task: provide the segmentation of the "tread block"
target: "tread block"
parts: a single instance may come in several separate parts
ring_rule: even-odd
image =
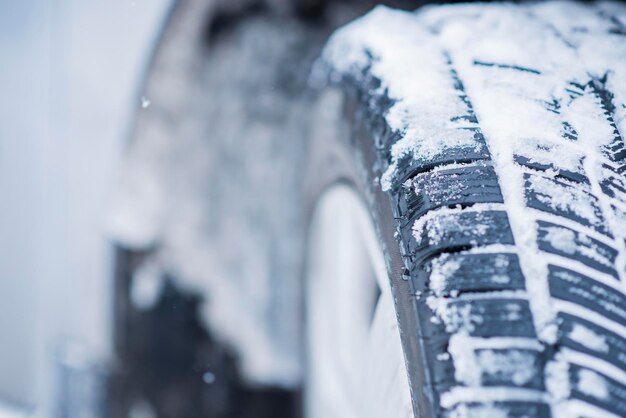
[[[600,182],[600,186],[602,190],[606,195],[619,201],[622,203],[626,204],[626,183],[621,176],[612,174],[612,171],[605,170],[605,175],[604,179]]]
[[[476,145],[472,147],[462,147],[446,148],[440,153],[429,158],[421,158],[418,156],[408,155],[398,160],[396,173],[403,173],[402,177],[395,178],[392,182],[392,189],[398,189],[406,180],[411,179],[420,173],[426,172],[440,166],[456,163],[470,163],[482,160],[488,160],[491,158],[485,142],[484,138],[480,132],[475,132],[474,137]]]
[[[604,155],[610,160],[614,162],[619,164],[623,164],[626,159],[626,148],[624,148],[624,144],[620,136],[616,136],[611,144],[602,148]]]
[[[554,297],[581,305],[619,323],[626,323],[626,298],[622,293],[615,289],[586,276],[568,269],[550,265],[549,268],[549,282],[550,292]]]
[[[420,307],[420,317],[424,319],[423,323],[422,334],[425,342],[429,349],[429,353],[435,354],[440,354],[447,353],[447,349],[449,341],[450,334],[446,331],[443,323],[430,308],[423,303]],[[432,363],[436,360],[433,356],[430,363]]]
[[[547,418],[552,417],[549,404],[538,402],[517,402],[511,401],[509,402],[496,402],[488,404],[482,403],[474,403],[460,404],[446,412],[444,417],[449,418],[455,418],[460,416],[473,417],[487,417],[510,418],[526,418],[530,417],[537,418]]]
[[[614,365],[619,368],[626,369],[626,341],[625,336],[621,336],[588,320],[566,313],[560,312],[557,316],[559,327],[558,343],[563,346],[578,351],[592,355]]]
[[[423,290],[429,288],[439,294],[446,296],[457,293],[505,290],[525,290],[525,281],[519,263],[518,255],[509,253],[483,254],[444,253],[428,262],[425,267],[417,270],[415,288]]]
[[[458,205],[467,206],[477,203],[502,203],[503,199],[500,190],[497,177],[493,167],[489,166],[471,166],[469,167],[462,167],[443,169],[418,174],[411,182],[411,188],[405,188],[405,196],[406,208],[402,213],[406,213],[409,219],[413,220],[434,209],[446,206],[454,206]]]
[[[611,275],[617,279],[618,275],[615,269],[615,261],[617,254],[617,250],[588,236],[584,233],[578,232],[566,227],[552,223],[543,221],[538,221],[538,245],[541,250],[578,261],[601,272]]]
[[[445,310],[442,314],[441,319],[445,327],[446,332],[450,333],[465,331],[471,336],[482,337],[529,337],[533,338],[536,336],[529,307],[528,301],[522,299],[502,298],[478,299],[469,300],[462,298],[450,300]]]
[[[447,391],[458,384],[455,378],[455,371],[453,362],[450,356],[444,351],[438,353],[443,356],[438,358],[435,356],[430,362],[433,373],[434,379],[433,383],[439,393],[443,393]]]
[[[615,205],[611,205],[610,208],[614,217],[619,221],[621,225],[626,225],[626,210],[620,208]]]
[[[477,363],[482,370],[481,377],[481,384],[485,386],[499,386],[520,387],[541,390],[545,390],[543,371],[543,361],[541,353],[534,350],[512,349],[482,349],[474,351],[474,356]]]
[[[596,197],[579,187],[567,184],[548,177],[526,173],[524,176],[526,204],[530,207],[570,219],[595,230],[608,236],[612,236],[608,230]]]
[[[472,356],[475,363],[480,370],[480,382],[481,386],[523,388],[539,390],[544,390],[543,361],[539,352],[533,350],[513,349],[479,349],[474,351]],[[444,351],[436,358],[431,361],[433,371],[436,378],[434,382],[435,387],[442,393],[460,384],[455,379],[454,363],[450,355]]]
[[[413,239],[409,241],[409,251],[420,261],[439,253],[461,248],[466,249],[493,244],[504,244],[513,245],[514,241],[506,212],[494,210],[478,211],[467,211],[460,211],[439,213],[423,222],[419,219],[409,230]]]
[[[626,157],[626,149],[625,144],[615,121],[615,115],[616,107],[614,101],[614,95],[607,85],[608,77],[607,73],[602,78],[592,77],[592,80],[588,83],[595,94],[600,100],[600,103],[603,109],[606,120],[613,130],[613,139],[609,145],[602,147],[604,155],[611,160],[619,164],[623,164]]]
[[[618,416],[626,416],[626,386],[596,371],[570,363],[569,371],[571,386],[571,392],[570,396],[575,399],[579,399],[611,412]]]
[[[514,161],[519,164],[534,170],[541,171],[548,171],[552,173],[557,177],[560,177],[567,180],[579,183],[590,184],[589,180],[585,174],[581,172],[575,172],[567,170],[561,169],[556,168],[553,164],[546,164],[533,161],[528,158],[524,156],[518,155],[514,155]]]

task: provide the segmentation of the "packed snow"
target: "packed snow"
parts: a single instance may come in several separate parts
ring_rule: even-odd
[[[597,373],[586,369],[581,369],[578,374],[578,382],[577,387],[581,392],[600,399],[608,399],[609,395],[609,391],[605,379]]]
[[[428,28],[419,25],[417,16],[409,13],[399,12],[380,6],[362,18],[336,32],[330,39],[324,52],[324,59],[331,63],[337,73],[349,73],[357,76],[371,65],[370,73],[386,82],[375,94],[386,94],[397,101],[386,114],[386,121],[392,129],[402,133],[402,138],[391,147],[392,164],[381,180],[384,190],[391,188],[391,179],[399,159],[407,155],[426,160],[443,154],[446,148],[463,147],[478,149],[482,146],[475,140],[473,132],[467,129],[473,124],[461,119],[454,121],[453,117],[464,114],[466,109],[455,88],[454,81],[450,79],[445,58]],[[385,36],[380,36],[380,29],[385,30]],[[446,142],[442,144],[441,137],[446,137]],[[418,65],[427,62],[431,65]],[[374,53],[374,59],[369,58]]]

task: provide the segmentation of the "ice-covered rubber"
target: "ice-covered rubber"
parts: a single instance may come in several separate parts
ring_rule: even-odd
[[[548,2],[527,4],[480,4],[426,7],[412,14],[380,7],[334,34],[323,55],[333,80],[351,99],[355,130],[368,132],[357,147],[376,156],[369,174],[390,197],[395,234],[404,265],[401,274],[391,274],[414,402],[418,416],[465,417],[626,417],[626,145],[626,6],[612,3],[589,4]]]

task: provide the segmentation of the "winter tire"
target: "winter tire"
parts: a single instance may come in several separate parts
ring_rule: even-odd
[[[399,327],[415,417],[626,417],[626,150],[623,137],[626,127],[626,7],[611,3],[588,4],[547,2],[534,4],[485,4],[427,7],[413,14],[380,7],[334,34],[313,77],[326,73],[344,96],[343,113],[350,126],[342,142],[314,135],[311,154],[312,202],[330,184],[348,183],[367,203],[384,256]],[[327,91],[320,100],[337,100]]]

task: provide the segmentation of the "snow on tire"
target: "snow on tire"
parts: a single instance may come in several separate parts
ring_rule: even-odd
[[[548,2],[528,4],[483,4],[424,7],[414,14],[381,7],[335,33],[326,47],[320,64],[347,96],[358,148],[374,162],[368,174],[390,198],[393,227],[403,266],[390,274],[416,413],[420,416],[479,417],[626,417],[626,146],[626,7],[613,3],[588,4]]]

